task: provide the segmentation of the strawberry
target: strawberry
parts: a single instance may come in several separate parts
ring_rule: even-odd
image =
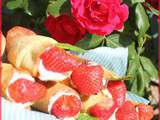
[[[109,81],[107,85],[107,87],[109,91],[112,95],[113,99],[114,99],[118,106],[120,106],[124,103],[125,99],[126,92],[127,90],[126,91],[126,86],[124,82],[122,81]]]
[[[51,113],[53,115],[54,115],[59,118],[71,117],[75,116],[80,112],[81,108],[81,103],[80,99],[73,95],[68,96],[64,95],[60,97],[59,97],[52,106]]]
[[[77,68],[78,69],[73,70],[71,77],[71,84],[82,94],[87,96],[98,93],[102,88],[103,86],[102,82],[103,76],[103,70],[101,66],[99,65],[82,64],[82,65]]]
[[[125,101],[127,102],[123,102],[125,103],[120,107],[116,113],[116,120],[139,120],[138,116],[138,112],[137,112],[135,107],[133,103],[129,101]]]
[[[109,98],[108,97],[105,101],[101,101],[101,102],[96,104],[89,109],[89,113],[94,116],[99,118],[101,120],[108,120],[109,118],[113,113],[117,106],[113,99]]]
[[[137,105],[139,116],[139,120],[151,120],[153,117],[154,112],[152,107],[148,105],[146,105],[142,103],[141,103]]]
[[[76,68],[85,61],[72,54],[69,54],[71,53],[65,51],[65,50],[58,48],[54,46],[54,47],[47,49],[42,53],[40,57],[45,68],[50,71],[57,72],[62,72],[60,73],[71,71]]]
[[[14,101],[20,103],[18,102],[23,103],[30,102],[38,100],[45,96],[46,92],[47,92],[46,87],[45,87],[42,85],[36,82],[30,81],[26,79],[22,79],[24,78],[20,79],[17,80],[13,83],[9,85],[8,90],[9,94],[12,99],[14,99]]]

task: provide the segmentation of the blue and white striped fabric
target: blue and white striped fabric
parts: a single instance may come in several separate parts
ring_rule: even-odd
[[[144,98],[138,96],[128,91],[127,94],[126,98],[129,100],[139,103],[149,104],[150,102],[150,101]]]
[[[19,105],[12,103],[8,101],[3,98],[2,99],[2,120],[59,120],[55,118],[55,117],[48,114],[38,112],[24,109],[21,105]]]
[[[80,54],[80,56],[84,58],[102,65],[103,66],[109,70],[115,73],[120,76],[121,76],[125,75],[127,68],[128,50],[128,48],[115,48],[115,49],[104,47],[100,47],[95,49],[90,50],[83,54]],[[2,120],[59,120],[57,119],[51,115],[39,112],[27,110],[24,109],[19,106],[13,104],[6,100],[2,98]],[[136,95],[129,92],[127,94],[127,98],[136,102],[143,102],[147,104],[149,101]]]
[[[101,65],[114,73],[115,73],[120,76],[124,76],[126,73],[127,68],[128,54],[128,48],[121,48],[123,47],[117,48],[102,47],[98,47],[98,48],[93,49],[86,52],[86,53],[78,55],[81,57],[97,63]]]

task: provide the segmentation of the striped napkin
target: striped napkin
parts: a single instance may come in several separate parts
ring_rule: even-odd
[[[89,50],[85,53],[83,54],[79,54],[80,57],[84,58],[102,65],[104,67],[120,76],[126,75],[128,56],[128,48],[112,48],[104,47],[100,47],[95,49]],[[16,104],[14,104],[2,98],[2,120],[59,120],[55,117],[51,115],[39,112],[34,111],[26,110],[21,106]],[[127,99],[132,100],[136,102],[142,102],[146,104],[150,103],[149,102],[149,101],[134,94],[130,92],[127,92]]]

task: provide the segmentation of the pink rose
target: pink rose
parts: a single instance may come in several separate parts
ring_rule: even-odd
[[[129,12],[128,10],[128,6],[126,4],[122,4],[121,6],[120,0],[71,0],[72,8],[72,13],[73,15],[82,26],[88,30],[88,32],[95,34],[102,35],[107,35],[114,31],[115,30],[119,30],[123,28],[123,25],[126,20],[127,20]]]
[[[86,32],[86,31],[74,18],[67,15],[62,15],[57,17],[51,16],[49,16],[45,21],[45,26],[48,31],[52,36],[55,39],[60,42],[65,43],[74,44],[82,38]]]

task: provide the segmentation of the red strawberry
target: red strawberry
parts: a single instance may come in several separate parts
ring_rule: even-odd
[[[34,82],[24,79],[18,79],[18,80],[11,84],[10,84],[8,89],[10,97],[16,102],[24,103],[29,102],[35,101],[40,99],[45,96],[46,92],[47,92],[45,87],[42,85],[36,82]]]
[[[93,65],[93,66],[88,64],[84,64],[80,66],[77,69],[73,70],[71,77],[71,82],[74,87],[82,94],[87,96],[98,93],[102,88],[103,87],[102,83],[103,75],[103,70],[101,66],[99,65],[95,65],[97,66]]]
[[[107,87],[109,91],[112,95],[113,98],[116,102],[118,106],[120,106],[124,103],[125,99],[126,92],[127,90],[126,91],[126,86],[124,82],[122,81],[109,81],[107,85]]]
[[[52,105],[51,114],[54,115],[59,118],[72,117],[76,115],[80,112],[81,108],[81,103],[80,99],[75,96],[71,95],[72,96],[66,96],[64,95],[62,96],[56,100],[54,104]]]
[[[94,116],[99,118],[101,120],[108,120],[109,118],[113,113],[117,106],[115,102],[114,103],[113,99],[107,98],[106,101],[101,101],[103,102],[98,103],[90,108],[89,111],[90,114]]]
[[[42,53],[41,58],[42,62],[46,69],[54,72],[66,72],[71,71],[77,67],[81,64],[82,64],[84,60],[81,59],[74,55],[69,53],[70,52],[66,52],[65,50],[55,47],[51,47],[53,48],[50,48],[46,50]]]
[[[152,107],[148,105],[146,105],[142,103],[140,104],[137,105],[137,106],[139,114],[139,120],[151,120],[153,117],[154,112]]]
[[[116,113],[116,120],[139,120],[138,116],[138,112],[137,112],[135,107],[134,104],[129,101],[126,101],[118,110]]]

